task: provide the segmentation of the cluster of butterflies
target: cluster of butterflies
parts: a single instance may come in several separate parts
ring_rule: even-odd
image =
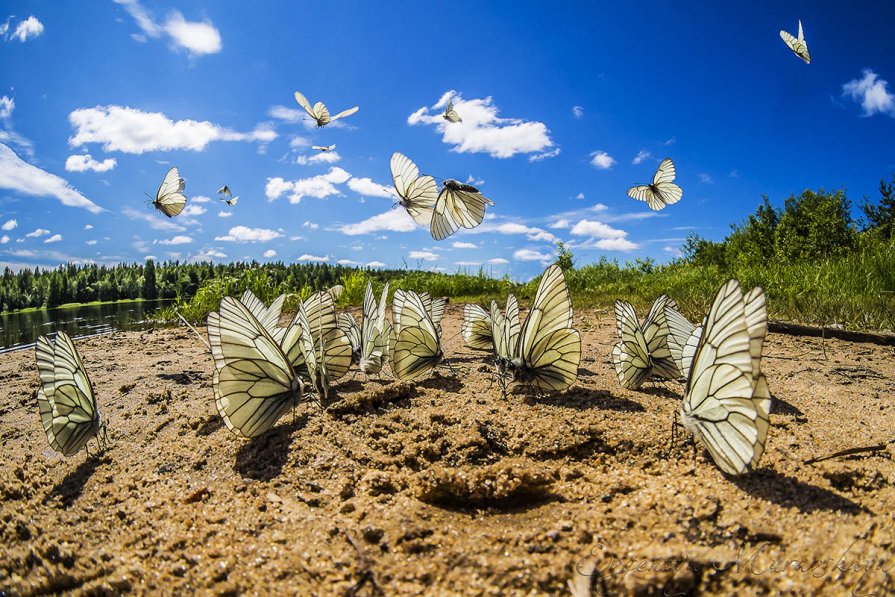
[[[664,295],[658,297],[641,325],[632,304],[616,300],[615,311],[618,340],[611,353],[620,386],[637,390],[650,376],[670,380],[687,380],[680,411],[681,421],[706,447],[717,465],[727,474],[738,475],[754,468],[763,453],[769,426],[770,394],[761,366],[761,351],[767,331],[767,308],[765,294],[760,287],[744,293],[736,280],[730,280],[721,287],[701,325],[695,326],[680,313],[674,300]]]

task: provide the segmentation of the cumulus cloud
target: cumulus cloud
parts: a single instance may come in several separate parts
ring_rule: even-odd
[[[63,205],[83,208],[93,213],[100,213],[104,210],[81,194],[62,178],[27,163],[17,156],[13,150],[0,142],[0,188],[12,190],[23,194],[41,197],[52,197],[59,200]]]
[[[574,118],[576,119],[580,119],[583,117],[584,113],[584,109],[582,106],[576,105],[572,107],[572,113]]]
[[[871,69],[864,69],[862,78],[849,81],[843,85],[843,95],[861,104],[864,116],[871,116],[879,112],[895,118],[895,94],[890,93],[887,88],[888,82],[879,78]]]
[[[477,227],[469,230],[468,232],[473,234],[494,232],[495,233],[511,235],[516,234],[525,234],[528,240],[539,241],[555,242],[559,239],[553,234],[540,228],[528,226],[517,222],[501,222],[487,221]]]
[[[91,224],[86,224],[83,229],[84,230],[90,230],[94,228],[95,227]]]
[[[336,228],[339,232],[351,236],[366,234],[383,231],[404,232],[409,232],[415,230],[417,226],[415,222],[404,209],[393,209],[356,223],[343,225]]]
[[[303,166],[325,163],[330,164],[339,162],[341,158],[337,151],[333,150],[334,151],[323,152],[319,152],[310,156],[304,155],[299,155],[296,159],[296,163]]]
[[[319,224],[316,223],[308,220],[306,220],[302,225],[302,227],[308,228],[312,230],[315,230],[319,228]]]
[[[566,229],[570,227],[570,223],[568,219],[562,218],[550,224],[548,227],[552,229]]]
[[[411,259],[422,260],[430,262],[432,261],[436,261],[440,256],[433,252],[425,250],[415,250],[410,252],[408,256]]]
[[[228,218],[233,216],[232,211],[222,210],[218,212],[218,217],[223,218]]]
[[[63,239],[62,235],[57,233],[49,237],[43,241],[46,244],[55,243],[63,240]]]
[[[140,154],[150,151],[186,150],[201,151],[212,141],[245,141],[267,143],[277,138],[276,132],[268,126],[260,125],[253,131],[246,133],[237,132],[208,121],[199,121],[188,119],[174,121],[161,112],[145,112],[135,108],[113,105],[77,109],[69,114],[69,120],[76,132],[69,140],[70,146],[77,147],[91,143],[101,143],[104,151],[119,151],[132,154]]]
[[[455,265],[462,267],[478,267],[482,265],[482,263],[478,261],[457,261],[456,260]]]
[[[546,264],[554,260],[555,256],[551,253],[545,253],[530,249],[518,249],[513,254],[513,258],[518,261],[537,261]]]
[[[128,218],[134,220],[141,220],[149,224],[153,229],[165,231],[182,231],[186,229],[183,226],[167,218],[163,218],[153,213],[146,211],[139,211],[129,207],[125,207],[121,212]]]
[[[337,195],[341,193],[334,185],[346,183],[352,176],[340,167],[333,167],[325,174],[312,177],[288,181],[280,177],[268,178],[264,193],[271,202],[287,192],[290,203],[297,204],[305,197],[310,197],[322,199],[332,195]]]
[[[637,248],[640,246],[628,240],[626,231],[614,228],[600,221],[583,219],[575,224],[570,231],[572,235],[588,237],[586,241],[577,246],[581,248],[594,248],[606,250],[629,251]]]
[[[0,119],[9,120],[15,107],[15,103],[13,99],[5,95],[0,98]]]
[[[175,245],[188,244],[193,242],[193,240],[190,236],[182,235],[177,235],[170,239],[162,240],[158,241],[158,244],[167,245]]]
[[[216,237],[214,239],[218,241],[237,242],[241,243],[250,242],[268,242],[283,235],[279,232],[274,230],[261,228],[253,228],[242,226],[231,227],[227,235]]]
[[[296,259],[296,261],[301,262],[329,262],[330,258],[329,256],[317,256],[309,254],[303,254]]]
[[[699,176],[700,182],[701,182],[705,184],[711,184],[714,182],[713,178],[709,175],[705,173],[700,173]]]
[[[606,151],[598,150],[591,153],[591,165],[600,169],[610,169],[616,162],[616,160],[610,156]]]
[[[138,41],[146,41],[146,37],[155,38],[166,36],[175,49],[182,49],[195,56],[218,53],[222,48],[222,42],[219,30],[209,21],[187,21],[179,11],[171,11],[166,21],[162,23],[157,23],[146,9],[136,0],[114,0],[119,4],[131,15],[143,33],[132,36]]]
[[[263,257],[268,258],[272,258],[276,256],[277,255],[276,251],[272,249],[268,249],[263,253]]]
[[[223,259],[228,256],[224,253],[215,249],[205,249],[190,258],[193,261],[210,261],[214,259]]]
[[[380,261],[371,261],[366,264],[366,267],[377,268],[385,267],[387,265],[386,264]]]
[[[188,203],[184,208],[181,213],[181,217],[186,217],[202,215],[206,213],[207,209],[204,207],[190,203]]]
[[[509,263],[509,260],[508,260],[504,258],[493,258],[488,260],[488,263],[494,265],[504,265]]]
[[[210,197],[201,195],[196,195],[198,196],[193,196],[189,199],[191,203],[208,203],[212,201]]]
[[[499,110],[490,96],[482,99],[464,100],[460,94],[452,90],[445,93],[432,108],[422,107],[408,117],[407,122],[412,125],[433,125],[442,136],[442,141],[452,146],[451,151],[462,153],[486,153],[495,158],[507,158],[519,154],[540,154],[556,150],[554,142],[550,139],[549,131],[544,123],[513,118],[503,118],[498,116]],[[442,118],[442,111],[450,99],[463,120],[457,123],[449,123]]]
[[[339,265],[348,266],[356,266],[361,265],[361,262],[356,261],[349,259],[340,259],[335,262]]]
[[[2,235],[4,236],[0,237],[0,244],[6,244],[10,241],[10,237],[7,235]]]
[[[5,222],[0,228],[5,231],[10,231],[14,229],[18,226],[17,220],[13,219],[10,219]]]
[[[452,243],[452,248],[465,249],[475,249],[479,247],[476,244],[468,242],[456,241]]]
[[[394,196],[388,187],[376,183],[369,178],[351,178],[348,182],[348,187],[355,192],[363,196],[372,197],[393,198]]]
[[[636,156],[632,159],[632,164],[638,165],[648,158],[652,157],[651,152],[644,150],[640,150]]]
[[[91,246],[96,245],[98,241],[96,240],[88,240],[84,242],[89,246]]]
[[[594,242],[594,247],[605,250],[624,251],[630,251],[639,248],[639,245],[630,241],[625,238],[617,238],[615,239],[601,239]]]
[[[33,231],[29,233],[25,234],[25,237],[32,238],[38,238],[50,234],[50,231],[42,228],[38,228]]]
[[[305,118],[306,114],[303,110],[296,108],[291,108],[280,105],[275,105],[268,110],[268,115],[273,118],[291,123],[296,123],[301,121]],[[309,145],[309,142],[304,137],[297,137],[292,140],[297,144],[290,143],[290,146],[297,147]]]
[[[42,34],[44,30],[43,24],[34,16],[29,16],[28,18],[23,20],[18,23],[9,38],[17,39],[23,43],[29,39],[32,39]]]
[[[96,160],[89,154],[81,154],[77,155],[72,155],[68,157],[65,163],[65,170],[72,172],[83,172],[87,171],[104,172],[111,170],[116,166],[117,162],[115,158],[109,158],[105,159],[101,162]]]

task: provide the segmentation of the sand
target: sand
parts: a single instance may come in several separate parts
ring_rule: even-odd
[[[726,478],[703,451],[679,437],[671,446],[671,426],[683,388],[677,383],[648,383],[640,392],[619,389],[609,360],[615,325],[608,311],[575,313],[584,344],[579,380],[568,393],[538,398],[519,391],[502,398],[483,353],[463,348],[459,332],[462,308],[451,304],[444,324],[446,351],[457,378],[446,369],[416,384],[346,378],[337,388],[339,399],[324,412],[312,405],[301,406],[266,435],[247,442],[229,433],[214,409],[211,384],[212,359],[186,329],[163,329],[98,336],[77,342],[108,422],[111,446],[101,457],[63,457],[50,450],[39,421],[34,395],[38,377],[31,349],[0,356],[0,530],[0,593],[31,595],[61,592],[82,594],[157,593],[357,595],[439,594],[478,595],[562,594],[585,557],[597,559],[593,587],[611,594],[883,594],[895,591],[895,444],[878,452],[805,465],[806,458],[895,438],[895,352],[887,347],[769,334],[763,367],[775,398],[767,450],[756,472],[741,478]]]

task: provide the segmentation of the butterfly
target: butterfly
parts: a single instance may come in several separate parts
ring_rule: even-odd
[[[93,388],[81,359],[70,337],[64,332],[59,331],[54,342],[43,336],[39,337],[35,346],[36,359],[41,384],[37,394],[39,414],[50,445],[55,450],[66,456],[75,455],[92,438],[96,437],[100,450],[104,450],[107,442],[106,427],[97,406]]]
[[[322,152],[326,152],[334,150],[336,146],[337,145],[333,144],[329,146],[312,146],[312,149],[321,151]]]
[[[246,289],[240,299],[241,303],[250,311],[274,339],[281,338],[286,329],[278,327],[278,324],[286,295],[282,294],[275,298],[268,308],[264,304],[251,290]]]
[[[231,192],[228,186],[224,184],[224,186],[220,188],[217,192],[219,194],[224,194],[227,198],[222,200],[226,201],[229,206],[235,205],[237,203],[239,196],[233,197]]]
[[[706,317],[703,332],[698,342],[680,412],[683,425],[703,443],[719,468],[727,474],[738,475],[754,468],[763,453],[770,425],[769,414],[771,399],[765,376],[761,371],[761,352],[767,329],[767,308],[765,295],[761,287],[744,294],[737,280],[729,280],[720,288]]]
[[[676,176],[676,170],[671,158],[665,158],[660,164],[654,176],[651,184],[634,186],[628,189],[627,194],[634,199],[647,202],[648,206],[654,210],[659,210],[668,205],[678,202],[682,197],[682,189],[673,182]]]
[[[612,355],[617,377],[621,386],[627,389],[637,389],[653,374],[672,380],[677,379],[681,376],[668,345],[668,328],[665,309],[666,304],[677,310],[677,304],[664,294],[657,298],[641,326],[632,305],[626,301],[616,300],[615,305],[616,326],[619,340],[613,349]]]
[[[505,312],[501,312],[497,302],[492,300],[490,308],[491,337],[493,341],[493,346],[497,371],[497,376],[505,392],[506,379],[512,376],[513,361],[518,345],[518,340],[521,330],[518,302],[514,294],[509,294],[507,300]]]
[[[354,114],[359,108],[356,106],[343,111],[331,117],[329,111],[323,103],[319,101],[312,107],[307,99],[299,92],[297,91],[293,94],[297,102],[316,122],[317,127],[322,127],[338,119]]]
[[[469,348],[484,350],[492,350],[494,346],[492,335],[492,323],[490,313],[478,305],[469,303],[464,306],[464,316],[461,331],[464,342]]]
[[[156,196],[152,203],[155,208],[169,218],[178,215],[183,210],[187,200],[183,193],[185,186],[185,180],[181,178],[176,167],[172,167],[167,173],[157,192]]]
[[[783,30],[780,31],[780,36],[787,46],[801,59],[807,64],[810,64],[811,59],[804,36],[801,21],[799,20],[798,38]]]
[[[453,123],[462,122],[462,119],[458,113],[454,108],[453,102],[450,98],[443,114],[443,118],[449,122]]]
[[[444,356],[441,346],[439,326],[433,312],[433,303],[427,293],[396,290],[393,303],[394,339],[390,354],[392,371],[399,380],[411,380],[416,379],[432,370],[443,360]],[[440,313],[444,312],[443,302],[441,302]]]
[[[442,240],[454,234],[460,227],[473,228],[480,225],[484,218],[486,205],[495,205],[491,200],[483,196],[476,187],[449,179],[443,181],[443,187],[436,198],[431,218],[430,231],[433,239]]]
[[[365,293],[361,325],[359,327],[353,316],[349,313],[342,313],[339,317],[339,326],[348,336],[352,346],[352,364],[358,364],[361,371],[368,375],[374,374],[379,372],[387,359],[388,339],[391,332],[391,325],[385,317],[385,308],[389,286],[388,282],[384,287],[381,300],[378,305],[373,295],[372,284],[368,281]]]
[[[510,357],[509,362],[503,364],[511,380],[528,384],[540,391],[559,391],[569,388],[576,380],[581,353],[580,333],[572,327],[572,306],[568,288],[562,269],[555,263],[546,269],[540,282],[531,309],[521,330],[515,347],[502,348],[503,341],[498,336],[498,331],[506,335],[508,344],[513,342],[515,309],[508,301],[506,325],[501,329],[495,328],[494,332],[499,374],[501,365],[500,360],[507,358],[500,353],[505,350]],[[492,319],[495,314],[492,304]]]
[[[689,375],[693,357],[702,331],[702,326],[694,326],[678,311],[672,303],[667,303],[664,308],[668,331],[667,344],[681,377],[685,380]]]
[[[213,386],[216,407],[229,430],[238,436],[248,438],[260,435],[271,429],[279,418],[303,399],[304,385],[286,354],[292,345],[281,347],[250,310],[238,300],[231,297],[223,297],[219,312],[210,312],[207,322],[209,342],[215,363]],[[296,343],[298,338],[291,336],[289,342]]]
[[[390,167],[394,186],[399,197],[399,203],[418,224],[427,226],[431,224],[432,213],[438,193],[437,186],[432,176],[420,176],[418,167],[412,161],[401,153],[396,152],[391,156]]]

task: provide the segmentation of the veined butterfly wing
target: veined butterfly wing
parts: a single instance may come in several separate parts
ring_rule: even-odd
[[[668,205],[678,202],[682,197],[682,189],[672,181],[676,178],[676,170],[671,158],[665,158],[660,164],[654,175],[652,185],[637,185],[628,189],[627,194],[634,199],[646,202],[651,209],[659,210]]]
[[[649,354],[649,348],[633,306],[626,301],[616,300],[615,305],[615,314],[619,341],[613,348],[612,355],[617,377],[621,386],[627,389],[638,389],[649,376],[652,370]]]
[[[461,331],[465,345],[473,349],[484,350],[492,350],[494,345],[491,328],[492,328],[490,314],[480,306],[475,304],[469,303],[464,306],[464,317]]]
[[[685,379],[689,376],[689,372],[701,329],[694,326],[676,309],[667,304],[664,309],[668,329],[667,344],[673,358],[682,378]]]
[[[780,31],[780,37],[789,48],[801,59],[807,64],[810,64],[811,58],[807,47],[807,43],[804,38],[801,21],[799,19],[799,33],[798,38],[783,30]]]
[[[299,105],[303,108],[308,115],[316,121],[318,120],[318,115],[312,107],[310,103],[304,95],[297,91],[294,94],[295,99]]]
[[[405,208],[411,217],[420,225],[429,225],[438,192],[437,185],[431,176],[420,176],[417,166],[408,158],[400,153],[396,152],[391,156],[390,167],[395,189],[400,199],[400,205]]]
[[[400,312],[400,331],[397,335],[391,357],[392,370],[397,378],[403,380],[413,380],[429,372],[441,362],[443,355],[437,330],[431,320],[429,313],[419,295],[414,292],[406,292],[404,305]]]
[[[228,186],[226,185],[225,185],[218,189],[217,193],[226,195],[227,197],[231,197],[232,195],[230,190]]]
[[[436,198],[430,226],[430,232],[434,240],[442,240],[454,234],[460,227],[473,228],[479,225],[484,219],[486,204],[495,205],[492,201],[483,196],[477,188],[452,180],[446,180],[441,191]]]
[[[648,348],[648,352],[653,370],[652,372],[666,379],[673,380],[679,379],[681,375],[668,344],[669,328],[665,312],[666,305],[676,311],[678,307],[675,301],[666,295],[661,295],[654,302],[643,324],[643,335]]]
[[[444,113],[443,118],[449,122],[453,123],[462,122],[462,119],[458,113],[455,109],[452,100],[449,100]]]
[[[169,218],[180,214],[184,207],[187,200],[183,193],[185,186],[185,180],[180,177],[177,167],[172,167],[168,172],[161,184],[153,201],[153,206],[158,210]]]
[[[361,330],[353,316],[350,313],[344,312],[338,315],[338,327],[347,337],[351,346],[353,353],[357,355],[359,360],[362,337]]]
[[[355,113],[359,110],[359,106],[354,107],[350,108],[338,113],[330,118],[330,121],[332,121],[349,116]]]

